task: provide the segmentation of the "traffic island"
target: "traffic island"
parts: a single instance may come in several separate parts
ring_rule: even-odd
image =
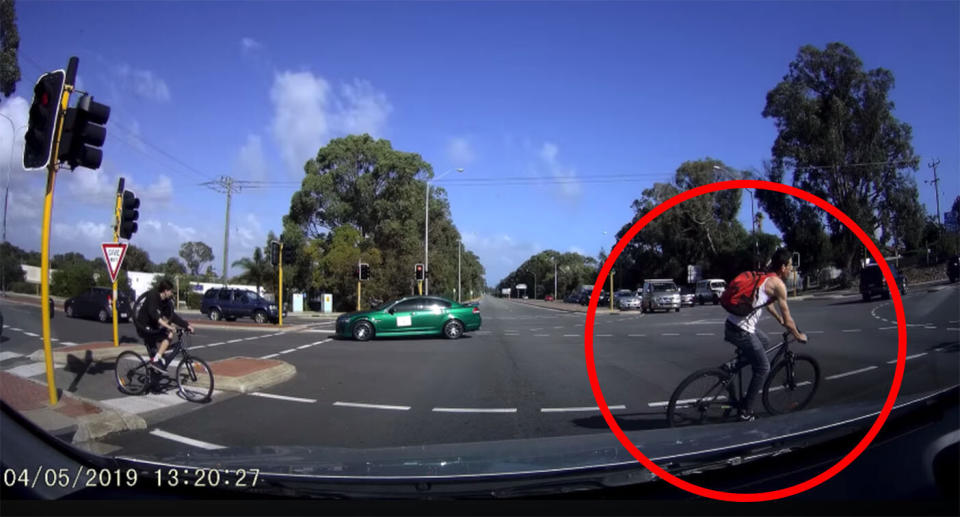
[[[26,379],[4,372],[0,372],[0,398],[25,417],[52,435],[63,436],[73,432],[72,443],[80,443],[90,441],[118,431],[145,429],[146,423],[143,418],[133,414],[100,406],[95,402],[61,392],[56,404],[50,404],[48,389],[45,384]]]
[[[134,351],[142,356],[146,356],[146,348],[141,344],[127,344],[114,347],[113,342],[91,342],[71,346],[52,348],[53,360],[54,364],[72,364],[79,361],[89,364],[93,362],[114,361],[122,353],[126,351]],[[46,360],[43,348],[32,353],[29,357],[32,361],[42,362]]]
[[[233,358],[210,362],[210,368],[213,372],[215,389],[243,393],[249,393],[282,383],[294,377],[297,368],[287,362],[276,360],[244,357]]]

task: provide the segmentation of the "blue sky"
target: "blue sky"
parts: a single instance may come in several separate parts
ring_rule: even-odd
[[[633,215],[629,204],[654,182],[669,179],[681,162],[713,156],[736,168],[760,168],[775,138],[774,121],[761,118],[766,93],[783,77],[801,45],[841,41],[852,47],[868,68],[884,67],[895,74],[895,116],[913,126],[913,145],[923,162],[917,176],[923,202],[931,213],[936,209],[928,161],[940,158],[942,212],[960,192],[960,50],[958,2],[589,2],[40,2],[17,2],[23,82],[0,109],[17,126],[24,125],[33,82],[44,71],[65,67],[69,55],[80,56],[79,86],[112,107],[102,169],[60,173],[55,196],[53,250],[99,255],[99,242],[110,239],[111,201],[118,176],[125,176],[142,197],[141,230],[132,240],[158,262],[174,255],[183,240],[202,240],[214,248],[216,270],[221,269],[225,197],[199,185],[221,175],[276,182],[276,189],[244,191],[232,198],[230,262],[262,245],[268,230],[278,230],[307,158],[329,139],[355,131],[389,139],[397,149],[420,153],[439,174],[458,166],[466,170],[437,182],[447,189],[455,224],[487,269],[487,282],[493,285],[533,253],[549,248],[595,255]],[[15,164],[11,177],[7,238],[23,248],[38,249],[43,174],[22,172]],[[568,183],[476,186],[449,180],[516,177],[565,178]],[[10,125],[0,119],[0,164],[10,157]],[[590,176],[632,175],[631,182],[594,183]],[[53,24],[87,27],[81,31],[52,32]],[[22,128],[12,146],[19,162]]]

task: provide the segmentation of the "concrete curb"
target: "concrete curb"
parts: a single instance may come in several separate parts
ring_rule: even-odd
[[[215,388],[219,390],[246,393],[257,391],[289,380],[296,375],[296,368],[291,364],[277,360],[268,360],[245,357],[236,357],[210,363],[210,367],[213,372]],[[257,368],[252,371],[238,375],[228,375],[223,372],[226,366],[236,365],[238,361],[243,362],[253,362],[265,365],[265,367]],[[218,366],[222,373],[217,373]]]
[[[146,421],[138,415],[110,408],[99,406],[101,410],[100,414],[81,416],[76,423],[77,427],[72,440],[73,444],[91,441],[113,433],[132,430],[141,430],[146,428]]]

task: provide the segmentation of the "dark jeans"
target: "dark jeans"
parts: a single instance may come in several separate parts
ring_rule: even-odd
[[[770,363],[765,351],[769,344],[769,340],[766,334],[757,328],[756,334],[747,332],[727,321],[725,325],[725,340],[735,345],[749,361],[752,368],[752,376],[741,410],[750,411],[766,377],[770,370]]]

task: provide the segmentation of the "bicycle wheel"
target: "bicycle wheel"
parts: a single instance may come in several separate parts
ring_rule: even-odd
[[[181,395],[188,400],[195,402],[200,402],[209,400],[212,394],[214,387],[214,380],[212,371],[204,360],[194,357],[182,359],[177,367],[176,375],[177,381]]]
[[[800,354],[796,354],[777,363],[766,380],[762,392],[762,399],[764,406],[770,414],[780,414],[800,410],[808,405],[817,391],[820,378],[820,368],[818,362],[812,357]]]
[[[673,427],[719,423],[728,419],[735,412],[737,399],[734,392],[732,378],[729,374],[718,369],[706,369],[694,373],[685,379],[672,394],[667,410],[668,426]]]
[[[115,376],[118,387],[123,393],[131,395],[138,395],[142,393],[150,383],[151,375],[146,361],[138,353],[131,351],[125,351],[117,357],[115,365]]]

